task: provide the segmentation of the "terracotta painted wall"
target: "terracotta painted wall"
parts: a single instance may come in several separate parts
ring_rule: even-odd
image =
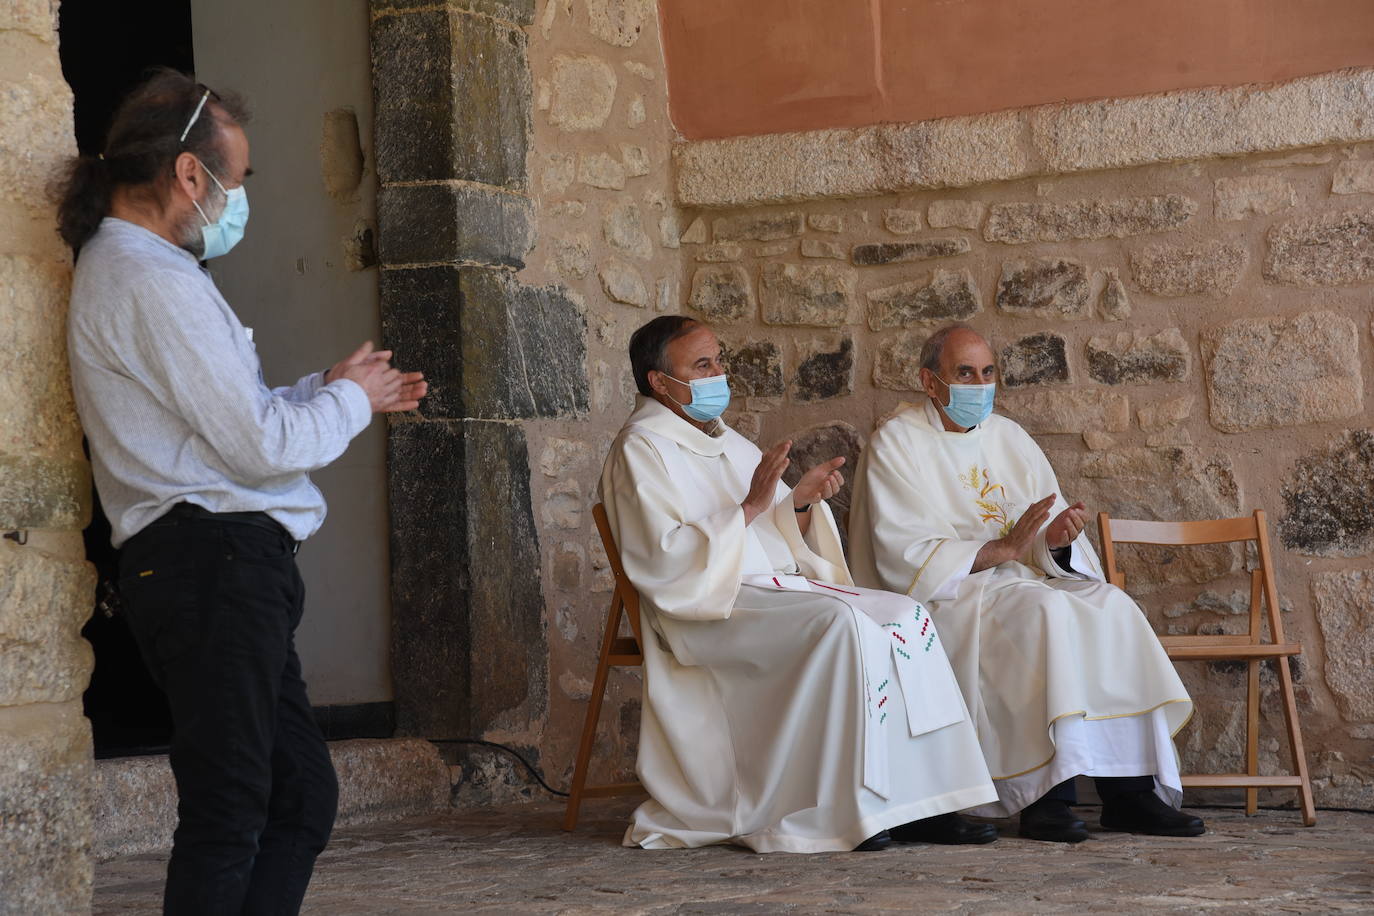
[[[1178,89],[1266,82],[1374,63],[1374,3],[1357,0],[993,0],[659,0],[671,95],[671,119],[684,138],[695,139],[921,120],[994,111],[1060,101],[1133,96]]]

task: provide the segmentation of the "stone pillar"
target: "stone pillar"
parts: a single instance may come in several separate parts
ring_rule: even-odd
[[[530,88],[524,28],[533,18],[533,0],[473,0],[427,3],[409,0],[373,0],[371,31],[380,193],[378,211],[384,339],[403,363],[426,371],[432,393],[416,415],[393,418],[389,433],[394,691],[399,734],[431,737],[477,736],[493,728],[521,729],[545,710],[547,669],[539,547],[531,503],[525,420],[585,414],[588,404],[584,316],[559,288],[522,286],[515,276],[535,242],[526,160],[530,139]]]
[[[6,63],[0,75],[0,349],[8,362],[0,382],[0,546],[0,914],[70,914],[89,910],[92,889],[90,787],[92,776],[91,732],[80,703],[93,662],[79,631],[92,606],[93,572],[85,561],[81,533],[90,511],[90,483],[70,390],[65,349],[65,317],[71,269],[68,253],[56,234],[50,183],[75,149],[72,96],[59,67],[54,4],[46,0],[13,0],[0,6],[0,55]]]

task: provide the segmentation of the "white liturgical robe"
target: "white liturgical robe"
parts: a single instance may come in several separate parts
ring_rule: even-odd
[[[976,815],[1005,816],[1020,810],[1058,783],[1077,775],[1110,776],[1154,775],[1159,795],[1176,807],[1182,796],[1173,736],[1192,715],[1192,703],[1146,618],[1127,594],[1103,581],[1100,565],[1085,533],[1072,543],[1062,565],[1052,556],[1042,527],[1026,557],[975,573],[971,566],[984,543],[1004,535],[1031,504],[1054,493],[1057,497],[1050,520],[1068,507],[1043,451],[1017,423],[995,414],[966,433],[946,431],[934,406],[919,406],[905,405],[876,430],[857,469],[850,524],[850,550],[855,578],[864,585],[901,592],[927,604],[938,623],[1000,796],[997,804],[975,810]]]
[[[648,848],[691,847],[731,841],[761,852],[846,851],[890,826],[990,802],[995,797],[971,722],[928,611],[910,598],[853,586],[828,507],[817,504],[806,537],[799,530],[788,487],[778,484],[775,506],[746,525],[742,505],[761,454],[756,447],[720,422],[707,434],[650,398],[643,397],[611,447],[602,476],[602,496],[626,573],[640,594],[645,638],[645,675],[637,771],[651,798],[636,810],[624,842]]]

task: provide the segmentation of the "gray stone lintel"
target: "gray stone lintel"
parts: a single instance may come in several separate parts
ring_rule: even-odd
[[[434,182],[420,184],[384,185],[378,193],[379,251],[383,263],[389,266],[440,263],[463,263],[523,269],[524,258],[534,245],[534,221],[532,204],[527,197],[484,185],[461,182]]]
[[[523,287],[510,271],[443,265],[382,271],[381,290],[384,340],[425,370],[431,389],[420,410],[425,419],[446,420],[472,418],[506,420],[584,415],[588,409],[585,316],[559,287]]]
[[[383,185],[399,182],[447,180],[475,181],[518,190],[527,188],[526,158],[531,132],[531,83],[526,55],[527,37],[518,23],[473,14],[471,9],[522,7],[528,4],[517,0],[432,5],[386,13],[391,6],[412,6],[374,1],[371,36],[378,175]]]
[[[722,208],[959,187],[1028,177],[1269,152],[1374,139],[1374,68],[1355,68],[1270,84],[1186,90],[1150,96],[1059,104],[919,122],[686,142],[675,147],[678,203],[688,207]]]

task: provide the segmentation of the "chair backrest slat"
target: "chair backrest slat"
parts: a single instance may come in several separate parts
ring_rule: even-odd
[[[644,644],[641,628],[638,593],[624,571],[617,544],[610,526],[604,503],[597,503],[593,508],[593,516],[615,579],[617,593],[622,603],[636,641],[641,648]]]
[[[1131,543],[1177,546],[1223,543],[1252,540],[1256,540],[1258,535],[1255,518],[1251,515],[1237,518],[1178,522],[1109,519],[1111,540],[1116,544]]]

